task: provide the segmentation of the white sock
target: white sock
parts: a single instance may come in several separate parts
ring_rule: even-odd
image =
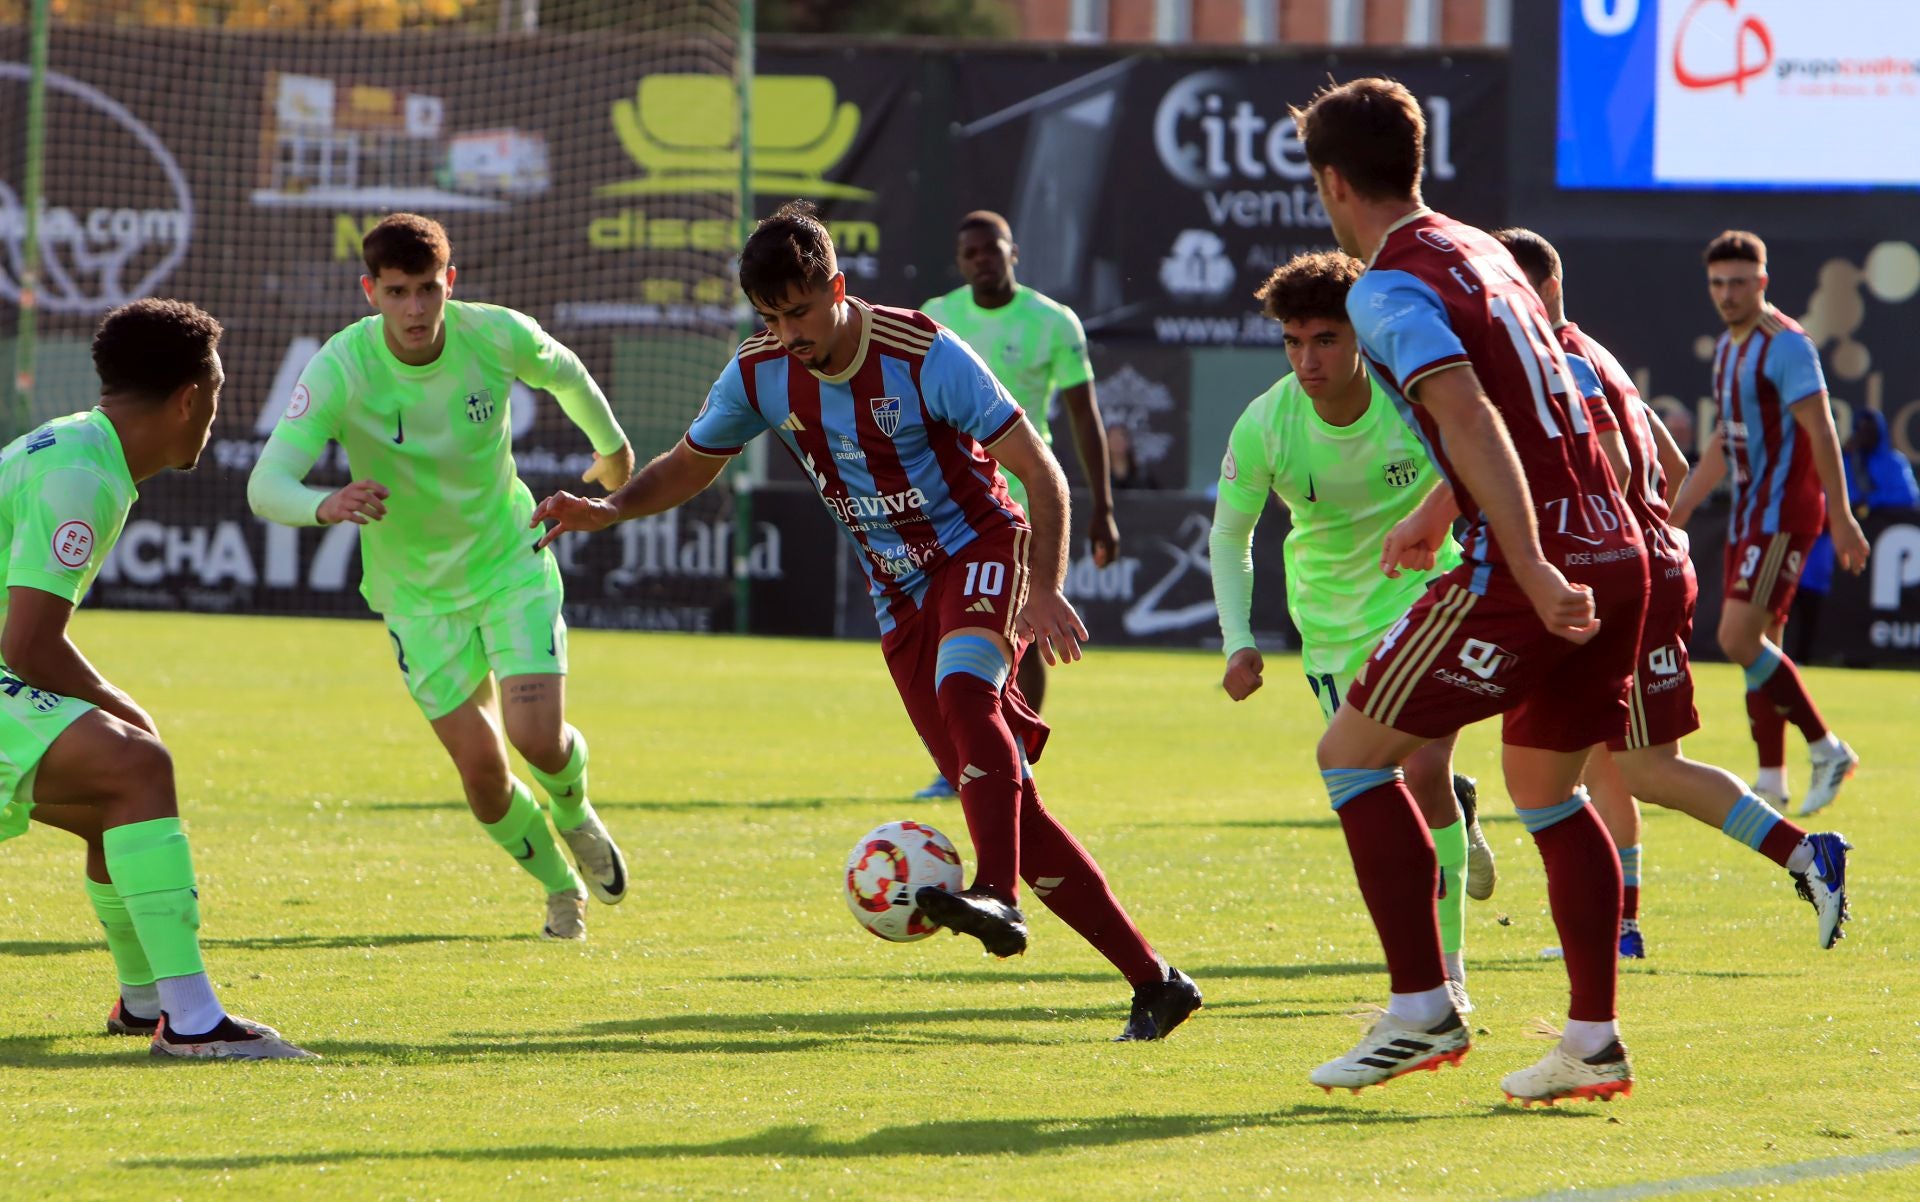
[[[1803,837],[1792,851],[1785,866],[1790,873],[1804,873],[1812,870],[1815,860],[1814,851],[1809,839]]]
[[[1466,982],[1466,972],[1464,966],[1464,956],[1462,952],[1448,953],[1444,955],[1448,978],[1462,984]]]
[[[1451,1010],[1452,1003],[1444,984],[1429,990],[1412,993],[1394,993],[1390,995],[1389,1014],[1403,1025],[1425,1030],[1441,1022]]]
[[[1786,777],[1784,767],[1761,768],[1757,772],[1755,783],[1756,790],[1769,793],[1781,798],[1788,796]]]
[[[1620,934],[1639,933],[1639,924],[1637,919],[1632,919],[1622,918],[1619,928]]]
[[[1600,1052],[1618,1039],[1618,1020],[1609,1020],[1604,1022],[1569,1020],[1563,1029],[1561,1043],[1566,1052],[1578,1059],[1584,1059]]]
[[[125,1012],[134,1017],[150,1020],[157,1018],[162,1008],[159,990],[156,984],[134,985],[119,982],[119,992],[124,1005]]]
[[[161,1007],[167,1015],[169,1030],[180,1035],[204,1034],[219,1025],[226,1013],[217,999],[207,973],[159,979],[156,983]]]
[[[1817,758],[1833,758],[1839,756],[1842,750],[1842,743],[1830,729],[1821,739],[1810,742],[1809,747],[1810,753]]]

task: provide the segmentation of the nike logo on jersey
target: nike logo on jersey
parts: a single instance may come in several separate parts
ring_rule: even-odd
[[[1307,502],[1318,502],[1312,477],[1309,474],[1307,494],[1305,498]]]
[[[397,445],[403,444],[405,439],[403,417],[401,414],[396,413],[396,434],[391,441]]]

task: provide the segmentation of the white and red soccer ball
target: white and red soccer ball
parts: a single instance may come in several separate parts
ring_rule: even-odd
[[[932,885],[950,891],[960,890],[963,880],[961,861],[952,843],[940,831],[921,823],[903,821],[884,824],[859,839],[848,857],[845,876],[845,897],[850,910],[861,925],[877,937],[897,943],[919,940],[939,929],[920,912],[914,897],[921,887]]]

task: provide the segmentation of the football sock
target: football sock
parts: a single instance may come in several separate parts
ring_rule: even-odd
[[[102,834],[108,870],[136,933],[174,1031],[200,1034],[216,1027],[225,1015],[205,974],[198,939],[200,917],[190,847],[179,818],[171,817],[111,827]]]
[[[121,983],[120,994],[123,1006],[123,1013],[131,1017],[148,1021],[157,1020],[162,1008],[158,984],[132,985]]]
[[[1387,1012],[1403,1024],[1423,1029],[1430,1028],[1441,1022],[1452,1008],[1452,1002],[1444,983],[1439,987],[1414,993],[1392,993]]]
[[[1583,794],[1576,794],[1565,803],[1538,809],[1519,809],[1519,816],[1537,844],[1546,872],[1548,897],[1563,952],[1570,985],[1569,1019],[1603,1023],[1614,1018],[1617,981],[1617,942],[1621,912],[1621,862],[1609,834]]]
[[[1443,954],[1443,956],[1448,978],[1462,984],[1466,982],[1466,973],[1463,954],[1457,952]]]
[[[210,980],[203,971],[192,975],[160,979],[157,983],[160,995],[160,1006],[165,1015],[169,1032],[178,1039],[211,1033],[228,1017],[214,994]]]
[[[1788,787],[1784,767],[1762,767],[1756,772],[1755,788],[1783,798],[1788,796]]]
[[[1565,1024],[1561,1040],[1564,1050],[1577,1058],[1584,1059],[1597,1054],[1619,1039],[1617,1020],[1597,1021],[1570,1020]]]
[[[1631,847],[1619,849],[1618,854],[1621,867],[1623,888],[1622,918],[1637,920],[1639,911],[1641,847],[1637,844]]]
[[[979,635],[954,635],[942,641],[936,658],[936,702],[955,749],[958,792],[976,857],[973,888],[986,890],[1011,903],[1015,901],[1022,872],[1022,757],[1002,709],[1001,691],[1009,674],[1005,657],[993,640]]]
[[[1840,755],[1843,745],[1841,741],[1830,729],[1820,739],[1811,741],[1809,745],[1811,751],[1819,758],[1827,758]]]
[[[1381,940],[1393,994],[1422,994],[1444,985],[1446,973],[1435,906],[1439,880],[1433,841],[1398,768],[1386,769],[1323,769],[1322,774],[1344,833],[1364,901]]]
[[[1113,894],[1098,864],[1042,804],[1031,777],[1024,782],[1020,804],[1020,850],[1022,871],[1035,896],[1114,965],[1135,987],[1166,980],[1166,966]]]
[[[1450,955],[1459,953],[1462,948],[1466,896],[1463,887],[1463,875],[1467,857],[1467,839],[1464,819],[1431,831],[1440,877],[1436,906],[1443,952]]]
[[[1751,734],[1756,746],[1761,771],[1784,766],[1784,745],[1785,715],[1764,689],[1783,661],[1778,650],[1763,642],[1759,657],[1744,669],[1747,691],[1746,698]]]
[[[1798,728],[1809,743],[1818,742],[1829,733],[1792,660],[1771,647],[1763,647],[1761,659],[1756,661],[1756,669],[1771,656],[1774,664],[1757,686],[1753,683],[1754,669],[1749,669],[1749,687],[1758,689],[1775,711]]]
[[[561,830],[574,830],[584,823],[592,811],[587,798],[588,745],[583,735],[570,724],[566,727],[571,749],[568,762],[558,773],[549,774],[528,763],[529,773],[548,797],[554,825]]]
[[[1806,836],[1805,830],[1786,820],[1767,802],[1750,792],[1741,797],[1722,824],[1722,831],[1730,837],[1761,853],[1781,865],[1791,867],[1789,861]]]
[[[85,879],[85,888],[95,913],[105,933],[106,942],[114,963],[122,997],[130,1006],[153,991],[155,975],[140,942],[126,905],[113,884]],[[139,1017],[152,1018],[158,1014],[158,1005],[135,1012]],[[141,991],[139,1000],[130,995],[130,991]]]
[[[522,869],[541,883],[549,894],[582,887],[581,882],[560,852],[539,805],[526,785],[517,779],[510,779],[511,796],[507,813],[495,824],[482,824],[489,836],[512,856]]]
[[[1782,865],[1789,871],[1795,873],[1804,873],[1812,870],[1815,863],[1814,849],[1804,835],[1788,854]]]

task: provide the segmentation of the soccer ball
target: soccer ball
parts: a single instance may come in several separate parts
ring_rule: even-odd
[[[849,908],[858,922],[873,935],[892,942],[912,942],[932,934],[938,927],[927,920],[914,902],[918,888],[931,885],[955,892],[962,887],[962,863],[952,843],[936,829],[916,822],[904,821],[883,824],[860,839],[848,857],[845,876],[845,896]]]

